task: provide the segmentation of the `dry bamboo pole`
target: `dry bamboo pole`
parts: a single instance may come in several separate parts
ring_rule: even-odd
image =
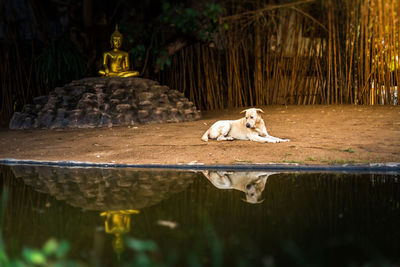
[[[213,91],[213,95],[215,99],[214,110],[219,108],[221,104],[223,104],[220,98],[219,92],[218,77],[219,73],[216,65],[215,64],[215,60],[213,50],[208,47],[203,48],[206,52],[207,58],[206,58],[208,66],[209,66],[208,70],[208,74],[210,78],[209,82],[209,86],[211,87]]]
[[[256,97],[253,95],[253,85],[251,82],[251,73],[249,60],[249,56],[244,49],[240,50],[242,51],[244,64],[245,64],[243,74],[243,80],[248,82],[247,83],[246,87],[249,94],[249,99],[247,104],[250,104],[250,106],[253,106],[256,101],[256,100],[252,98]]]
[[[364,37],[367,35],[366,32],[367,27],[365,21],[366,19],[367,5],[365,2],[362,4],[361,11],[361,23],[360,27],[361,29],[359,47],[360,47],[359,54],[360,57],[358,70],[359,84],[358,82],[359,85],[357,89],[361,89],[357,93],[356,97],[357,99],[357,103],[362,104],[364,102],[362,98],[364,85],[364,78],[366,74],[365,72],[364,63],[365,59],[366,61],[365,43],[367,39],[367,38]]]
[[[385,104],[391,104],[392,100],[391,95],[391,89],[393,85],[391,77],[391,55],[393,45],[392,40],[391,28],[392,24],[390,21],[390,16],[384,16],[385,22],[385,28],[384,26],[385,32],[385,40],[387,40],[388,44],[385,55],[385,70],[386,68],[385,77],[385,82],[386,96],[387,102],[386,100]],[[390,2],[385,2],[383,9],[383,14],[391,14],[390,9],[391,11],[390,4],[393,1],[388,1]]]
[[[368,40],[369,40],[369,48],[371,52],[368,60],[370,69],[369,70],[369,75],[364,86],[366,97],[369,105],[374,105],[375,103],[373,96],[377,90],[379,92],[380,82],[380,73],[374,71],[379,69],[379,43],[375,43],[376,40],[379,40],[379,24],[378,26],[379,21],[377,16],[376,11],[375,1],[371,1],[372,6],[368,9],[370,10],[368,18],[369,20],[369,25],[372,25],[372,30],[370,26],[370,32]]]
[[[220,68],[219,59],[215,54],[214,50],[212,49],[207,49],[208,51],[208,60],[210,63],[209,75],[213,78],[210,81],[210,86],[213,87],[213,91],[216,102],[214,109],[219,109],[223,108],[224,101],[223,100],[221,93],[222,90],[220,78],[221,74],[219,70]],[[217,57],[217,63],[215,60]]]
[[[316,72],[317,81],[319,86],[316,88],[314,101],[313,104],[315,104],[316,99],[318,95],[318,91],[319,91],[320,99],[319,103],[322,104],[326,104],[326,100],[324,92],[326,92],[325,87],[325,83],[326,79],[324,78],[325,76],[320,65],[320,60],[323,56],[324,42],[322,38],[319,42],[319,46],[320,48],[316,54],[319,56],[315,57],[314,56],[314,61]]]
[[[312,104],[311,101],[308,103],[314,105],[316,102],[318,88],[321,86],[319,84],[320,82],[318,78],[313,79],[316,81],[314,82],[315,84],[313,91],[312,100]]]
[[[237,97],[236,86],[237,86],[235,78],[236,78],[236,66],[237,68],[236,61],[237,57],[235,49],[232,47],[230,48],[232,49],[230,52],[231,56],[230,69],[230,73],[231,79],[230,77],[231,82],[229,90],[230,90],[230,100],[228,106],[229,107],[235,107],[237,99]]]
[[[4,50],[0,56],[0,68],[1,86],[2,90],[1,91],[1,116],[2,114],[1,120],[4,121],[11,116],[12,104],[12,97],[10,93],[11,91],[9,87],[10,83],[8,78],[6,77],[10,77],[10,69],[6,66],[10,65],[8,64],[9,58],[8,53],[6,53],[7,49],[3,48]],[[3,45],[6,46],[6,44]]]
[[[397,58],[393,59],[395,60],[395,71],[397,86],[397,105],[400,105],[400,42],[397,41],[400,39],[400,19],[399,21],[400,13],[400,5],[399,1],[396,2],[397,6],[397,11],[396,9],[397,15],[395,16],[396,18],[396,24],[394,28],[394,29],[398,29],[397,30],[395,38],[395,43],[397,46],[397,54],[396,52]]]
[[[355,7],[352,11],[350,7],[347,7],[347,12],[348,10],[347,17],[349,18],[353,18],[347,20],[348,25],[347,29],[347,33],[350,35],[348,39],[348,44],[345,49],[347,49],[349,54],[349,59],[345,61],[349,63],[345,65],[347,66],[346,71],[348,74],[346,81],[347,86],[346,87],[346,103],[350,102],[353,103],[353,99],[352,95],[350,91],[352,84],[352,77],[353,65],[355,49],[356,45],[357,27],[357,20],[358,14],[355,13],[358,9],[359,3],[356,3],[356,9]],[[354,12],[354,16],[351,16],[352,12]]]
[[[204,61],[207,67],[206,66],[205,71],[204,73],[209,77],[207,80],[208,82],[207,87],[211,91],[211,95],[214,100],[213,103],[213,109],[219,109],[222,104],[223,106],[223,103],[220,97],[219,91],[218,88],[218,77],[219,73],[216,67],[214,59],[213,50],[207,47],[203,47],[203,52],[205,56]]]
[[[214,107],[214,103],[215,97],[213,93],[212,86],[210,82],[209,69],[208,60],[204,57],[205,55],[204,47],[202,46],[197,45],[198,48],[199,46],[198,54],[200,55],[198,55],[201,60],[203,64],[201,64],[202,67],[201,71],[204,75],[198,77],[198,81],[201,89],[202,87],[204,91],[203,93],[206,97],[207,102],[209,106],[208,109],[213,111]]]
[[[336,17],[335,22],[336,28],[335,35],[337,51],[337,67],[335,72],[337,73],[336,77],[336,81],[335,85],[339,95],[338,96],[337,102],[338,102],[343,105],[343,96],[344,92],[343,87],[344,89],[342,66],[342,48],[340,42],[340,35],[339,30],[340,32],[339,22],[339,18],[340,20],[339,13]]]
[[[296,54],[290,55],[293,56],[289,59],[292,61],[290,65],[291,65],[290,74],[290,84],[289,103],[291,104],[295,103],[294,96],[294,92],[296,88],[296,83],[299,58],[298,57],[298,27],[297,27],[293,29],[293,28],[295,24],[294,23],[290,26],[290,30],[293,34],[292,37],[293,41],[289,43],[291,45],[290,46],[289,50],[294,52]],[[296,20],[296,16],[292,13],[293,19]]]
[[[276,52],[271,56],[273,56],[274,62],[272,70],[273,74],[272,78],[273,84],[273,98],[272,103],[276,104],[278,103],[279,95],[279,85],[280,79],[279,81],[280,65],[279,60],[281,56],[279,53],[279,56]],[[282,53],[281,51],[280,53]]]
[[[172,76],[173,80],[174,88],[181,89],[183,88],[179,86],[180,84],[179,79],[181,78],[177,75],[174,75]],[[177,56],[173,56],[172,61],[176,67],[174,68],[177,69],[179,68],[179,71],[183,68],[181,67],[177,64],[178,59],[179,60]]]
[[[235,91],[236,99],[234,107],[239,107],[244,106],[244,102],[243,91],[242,80],[239,78],[241,77],[240,60],[239,54],[238,47],[237,48],[235,51],[235,58],[234,63],[235,68],[234,69]],[[242,45],[244,44],[242,43],[241,43]]]
[[[391,90],[390,94],[391,96],[391,102],[390,104],[394,105],[395,103],[395,86],[398,86],[398,83],[396,83],[396,77],[398,69],[398,65],[396,62],[396,55],[398,59],[400,55],[395,53],[397,52],[396,48],[400,44],[396,44],[396,40],[400,39],[400,38],[396,38],[396,35],[398,36],[399,28],[400,30],[400,25],[398,25],[398,19],[395,13],[396,9],[396,3],[400,7],[400,3],[394,1],[394,0],[391,3],[390,14],[391,12],[390,27],[391,31],[390,33],[391,37],[390,62],[390,72],[391,70],[390,76]],[[397,29],[397,33],[396,33],[396,29]]]
[[[388,24],[389,24],[389,29],[388,33],[389,45],[390,48],[388,52],[389,52],[387,57],[388,59],[389,64],[386,64],[386,65],[388,69],[388,81],[389,85],[388,92],[389,101],[388,104],[394,104],[394,89],[396,84],[395,79],[397,65],[395,60],[396,56],[395,52],[396,50],[396,37],[395,39],[396,34],[395,27],[396,21],[396,17],[394,12],[395,10],[395,1],[393,0],[391,1],[390,2],[389,9],[390,16]],[[399,31],[399,28],[397,28],[397,31]]]
[[[239,49],[239,53],[244,55],[243,56],[241,62],[241,69],[240,74],[241,72],[242,87],[243,101],[244,101],[243,105],[246,106],[253,105],[250,103],[254,103],[253,99],[252,98],[254,97],[255,93],[252,87],[253,87],[253,80],[251,76],[250,69],[251,69],[250,62],[248,62],[251,57],[250,52],[246,51],[246,46],[244,46],[245,41],[244,43],[243,41],[240,51]]]
[[[198,94],[198,97],[202,97],[200,96],[204,95],[204,88],[201,83],[202,81],[201,58],[200,48],[197,44],[194,48],[195,51],[194,52],[196,58],[195,62],[197,63],[195,67],[196,73],[196,81],[197,89],[195,92],[199,93]],[[210,103],[207,98],[207,93],[206,96],[205,101],[206,101],[205,105],[208,110],[210,110],[211,106]],[[199,91],[199,90],[203,90],[203,92]]]
[[[323,73],[322,68],[320,64],[320,61],[316,59],[317,71],[319,78],[319,79],[321,86],[319,87],[320,89],[321,103],[324,104],[328,104],[327,99],[327,91],[328,93],[327,86],[328,80],[323,78],[326,76]]]
[[[388,76],[389,84],[389,89],[388,94],[389,100],[388,104],[394,104],[394,95],[392,95],[392,87],[393,89],[395,84],[394,80],[394,76],[395,64],[392,65],[393,60],[395,56],[394,51],[394,47],[395,49],[396,45],[393,38],[395,34],[394,26],[395,20],[396,19],[394,15],[394,0],[390,1],[390,5],[389,12],[390,12],[389,27],[390,31],[388,32],[389,38],[389,45],[390,47],[388,56],[390,64],[388,68],[389,78]]]
[[[351,40],[351,24],[350,19],[351,17],[349,13],[351,11],[346,2],[345,8],[346,14],[345,22],[346,21],[345,25],[346,29],[346,39],[344,51],[345,51],[345,56],[344,60],[345,64],[344,66],[346,74],[350,73],[349,64],[350,64],[349,59],[351,57],[349,51],[351,50],[350,46]],[[345,93],[344,91],[345,97],[346,102],[347,104],[348,96],[348,78],[348,74],[345,78]]]
[[[199,107],[201,105],[202,101],[200,101],[200,99],[196,97],[195,92],[197,91],[196,88],[196,84],[194,78],[195,78],[194,69],[194,58],[193,53],[194,55],[193,47],[190,47],[189,50],[189,54],[188,59],[190,63],[189,72],[188,71],[189,77],[190,86],[189,84],[190,91],[189,96],[190,99],[197,99]],[[204,105],[205,107],[205,104]]]
[[[371,41],[373,36],[371,36],[369,26],[371,21],[369,16],[371,12],[369,7],[367,5],[366,23],[365,21],[366,32],[365,36],[364,45],[365,46],[364,51],[366,58],[366,60],[364,60],[364,69],[363,73],[365,74],[364,84],[363,87],[364,103],[368,104],[372,104],[369,101],[369,89],[366,93],[367,87],[371,89],[371,79],[370,79],[373,73],[370,67],[371,59],[372,57],[373,59],[374,54],[369,54],[370,49],[369,45],[369,41]]]
[[[216,81],[217,79],[216,75],[218,75],[217,71],[215,70],[215,66],[212,61],[211,59],[210,50],[208,47],[204,47],[205,53],[207,56],[206,60],[208,67],[208,74],[210,78],[208,87],[211,89],[212,89],[212,94],[214,99],[214,105],[213,110],[218,109],[219,105],[220,105],[218,93],[216,85]]]
[[[288,39],[288,34],[290,25],[289,23],[290,21],[286,19],[284,22],[283,28],[281,36],[282,40],[282,49],[280,52],[280,56],[278,66],[279,70],[277,80],[278,78],[278,90],[283,92],[283,95],[281,96],[283,100],[283,104],[287,105],[287,90],[288,84],[287,75],[288,65],[287,67],[288,61],[288,57],[287,59],[286,54]],[[288,12],[284,10],[283,14],[286,18],[288,13]],[[279,93],[278,96],[280,95]]]
[[[364,79],[365,73],[363,72],[364,68],[364,62],[365,58],[364,49],[364,44],[363,46],[365,39],[364,37],[365,33],[365,22],[366,4],[362,2],[361,3],[360,25],[360,35],[358,39],[358,44],[357,46],[359,59],[358,62],[358,74],[357,72],[358,78],[358,83],[356,88],[355,97],[355,104],[362,104],[362,89],[364,85]]]
[[[328,0],[330,1],[327,1],[328,15],[328,32],[329,30],[328,39],[328,75],[327,86],[328,84],[327,93],[327,104],[331,104],[331,88],[332,80],[332,53],[332,7],[331,9],[332,4],[332,0]]]
[[[187,55],[187,49],[182,49],[180,53],[181,63],[180,63],[181,65],[180,66],[182,70],[181,79],[181,84],[183,92],[186,94],[187,90],[188,90],[187,81],[187,69],[189,62],[187,62],[187,58],[186,53]],[[192,98],[193,99],[190,99],[193,103],[198,104],[196,100]],[[201,107],[197,105],[195,105],[198,107]]]
[[[262,52],[263,60],[263,73],[262,78],[263,76],[263,81],[265,93],[265,100],[264,104],[268,105],[271,103],[271,99],[270,80],[270,69],[269,62],[270,64],[268,53],[269,55],[269,45],[268,47],[264,46],[263,53]]]
[[[304,58],[307,62],[307,68],[305,74],[305,76],[307,80],[307,82],[305,86],[307,93],[307,102],[302,103],[305,104],[310,105],[314,94],[316,89],[313,85],[313,68],[314,70],[313,62],[313,58],[317,57],[318,56],[315,50],[314,43],[311,37],[308,44],[304,43],[303,46],[307,46],[304,49]]]
[[[333,68],[330,68],[333,70],[332,77],[333,81],[332,82],[332,103],[337,104],[338,104],[338,90],[337,79],[338,81],[337,68],[338,70],[337,61],[338,57],[339,57],[337,49],[337,39],[336,35],[337,35],[336,21],[336,17],[333,10],[329,11],[332,13],[330,22],[331,24],[331,34],[332,39],[331,39],[333,51],[333,59],[332,57],[333,64]],[[331,9],[335,8],[333,3],[330,0]]]
[[[310,87],[310,81],[311,59],[311,42],[307,42],[303,39],[300,44],[300,48],[299,46],[300,51],[299,53],[301,61],[300,60],[301,64],[298,68],[302,71],[300,77],[302,81],[301,86],[302,84],[301,91],[298,92],[302,92],[303,96],[303,105],[307,104],[308,103],[310,98],[311,98],[313,88]],[[299,32],[302,34],[302,31]]]
[[[377,40],[373,41],[377,43],[376,57],[371,57],[377,61],[377,66],[378,72],[373,73],[377,73],[378,77],[377,81],[373,81],[375,85],[375,90],[371,92],[372,96],[371,98],[375,103],[379,104],[376,100],[376,95],[379,94],[379,99],[381,99],[382,93],[383,88],[386,88],[385,69],[384,48],[385,44],[382,42],[385,42],[384,29],[385,21],[383,17],[383,12],[384,5],[382,1],[376,0],[374,5],[378,7],[375,16],[377,22],[373,24],[376,25],[376,31],[378,36]],[[384,101],[387,102],[387,93]]]
[[[355,105],[360,104],[360,98],[359,100],[360,92],[360,88],[362,87],[361,78],[361,73],[362,69],[361,68],[362,64],[361,62],[363,58],[362,55],[362,41],[363,23],[362,25],[363,20],[364,6],[362,0],[356,0],[358,1],[358,5],[360,9],[359,14],[359,18],[356,24],[355,25],[356,29],[355,30],[357,35],[355,39],[356,39],[355,48],[355,59],[357,59],[357,63],[355,66],[357,70],[354,74],[355,75],[354,82],[355,80],[355,85],[353,97],[353,102]]]
[[[371,99],[371,105],[377,104],[376,99],[376,95],[380,93],[385,79],[384,76],[384,70],[381,64],[382,51],[383,47],[381,43],[380,43],[383,37],[382,25],[383,22],[380,15],[381,11],[381,5],[380,0],[373,0],[372,2],[375,8],[372,8],[371,11],[375,20],[374,26],[372,29],[371,40],[370,44],[375,45],[372,49],[373,52],[371,57],[371,61],[376,63],[371,65],[375,67],[370,70],[375,75],[371,75],[371,81],[374,85],[373,90],[371,90],[372,86],[369,87],[369,99]]]
[[[226,48],[225,56],[224,60],[225,64],[225,69],[226,77],[225,75],[226,83],[226,104],[225,102],[226,107],[229,106],[229,102],[231,101],[231,94],[230,90],[231,86],[230,63],[229,57],[230,49],[230,37],[228,33],[226,32],[223,38],[224,39],[227,41],[225,42]],[[234,26],[230,26],[230,30],[232,27]]]
[[[393,1],[392,16],[392,21],[394,22],[393,31],[396,29],[398,30],[394,33],[393,32],[394,54],[393,58],[394,62],[394,71],[393,75],[394,83],[397,87],[397,105],[400,105],[399,97],[400,81],[400,68],[399,70],[400,64],[400,44],[398,41],[400,38],[400,4],[398,0],[396,3],[397,7],[397,11],[396,8],[395,4]]]
[[[254,68],[254,89],[256,97],[256,102],[255,100],[256,105],[262,105],[263,101],[263,97],[262,90],[263,92],[262,81],[262,57],[261,53],[262,51],[261,36],[261,32],[259,19],[257,19],[254,26],[254,63],[255,61]]]

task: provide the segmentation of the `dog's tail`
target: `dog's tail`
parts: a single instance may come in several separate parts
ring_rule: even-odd
[[[201,140],[207,142],[209,138],[209,128],[203,135],[201,138]]]

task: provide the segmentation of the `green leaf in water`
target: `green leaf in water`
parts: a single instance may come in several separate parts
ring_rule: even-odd
[[[69,250],[69,246],[68,242],[64,241],[58,242],[56,239],[52,238],[47,241],[43,247],[43,252],[44,252],[46,256],[54,255],[55,257],[59,259],[64,258]]]
[[[153,252],[157,250],[157,245],[154,241],[150,240],[143,240],[132,238],[128,238],[126,241],[127,246],[132,249],[138,252]]]
[[[46,262],[46,257],[43,252],[40,251],[35,249],[24,248],[23,253],[23,257],[27,263],[28,262],[29,264],[44,265]]]

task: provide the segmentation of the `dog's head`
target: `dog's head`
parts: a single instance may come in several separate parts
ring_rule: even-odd
[[[246,124],[245,124],[247,128],[255,128],[262,119],[260,113],[264,113],[262,109],[256,108],[251,108],[241,111],[241,113],[245,113]]]
[[[258,179],[260,180],[253,181],[247,184],[245,188],[246,198],[247,199],[242,199],[246,202],[252,204],[260,203],[263,202],[262,195],[262,193],[265,187],[265,181],[262,179]]]

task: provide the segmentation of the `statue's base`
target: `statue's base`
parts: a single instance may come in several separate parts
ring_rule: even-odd
[[[16,112],[11,119],[9,127],[13,129],[48,128],[82,128],[109,127],[123,125],[132,125],[140,123],[163,122],[179,122],[195,120],[200,118],[200,111],[180,92],[161,85],[156,81],[136,77],[124,78],[93,77],[74,81],[62,87],[58,87],[48,95],[34,98],[34,104],[26,104],[21,112]]]

